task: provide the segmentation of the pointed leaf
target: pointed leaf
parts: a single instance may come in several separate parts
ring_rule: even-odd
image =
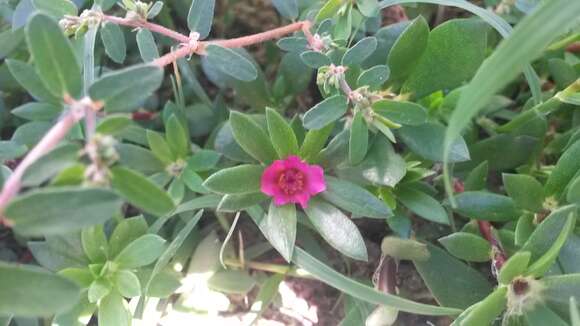
[[[269,163],[277,157],[277,154],[272,145],[268,136],[263,128],[249,116],[235,111],[230,112],[230,122],[233,134],[236,141],[245,151],[260,162]]]
[[[347,109],[347,99],[341,95],[335,95],[320,102],[306,112],[303,119],[305,128],[310,129],[320,129],[337,120],[345,114]]]
[[[101,39],[105,48],[107,55],[115,62],[120,64],[124,62],[126,55],[127,48],[124,35],[122,31],[118,25],[113,23],[104,23],[100,30]]]
[[[124,268],[130,269],[148,265],[154,262],[162,254],[166,247],[165,244],[165,240],[157,235],[153,234],[147,234],[138,238],[125,247],[116,257],[114,261]]]
[[[267,107],[266,114],[268,128],[274,149],[277,151],[279,158],[284,159],[288,156],[298,154],[299,149],[297,140],[293,130],[285,120],[276,110]]]
[[[223,169],[213,174],[205,181],[203,185],[210,190],[218,193],[229,194],[242,194],[260,192],[260,183],[262,174],[264,170],[264,167],[257,165],[241,165],[235,167]]]

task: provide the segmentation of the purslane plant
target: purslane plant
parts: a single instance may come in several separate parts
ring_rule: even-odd
[[[485,22],[507,37],[512,29],[501,17],[461,0],[416,0],[467,9],[483,19],[451,19],[431,29],[427,11],[402,15],[416,18],[382,26],[380,8],[409,1],[274,0],[274,7],[290,24],[264,32],[230,39],[209,39],[216,2],[193,0],[186,16],[178,3],[130,1],[98,0],[82,5],[82,14],[71,0],[26,0],[1,6],[3,17],[11,15],[10,27],[0,35],[7,42],[0,77],[8,74],[36,100],[14,109],[13,139],[0,143],[0,158],[15,169],[1,170],[0,223],[25,240],[37,263],[52,271],[0,262],[0,324],[14,317],[49,317],[55,325],[83,325],[96,313],[100,325],[130,325],[133,319],[148,318],[158,299],[170,304],[164,324],[184,311],[207,311],[228,308],[203,301],[230,302],[222,293],[244,294],[259,286],[263,312],[273,300],[283,275],[314,277],[346,293],[344,322],[393,324],[399,310],[418,314],[454,316],[456,325],[489,325],[501,318],[503,324],[579,324],[576,296],[580,292],[578,231],[575,225],[579,197],[577,115],[571,108],[579,105],[578,53],[572,50],[578,36],[579,2],[556,0],[529,8],[530,4],[497,4],[496,10],[516,24],[513,34],[492,52],[498,41]],[[422,304],[397,295],[397,262],[410,261],[439,305]],[[330,268],[326,243],[346,257],[377,264],[373,288]],[[262,60],[281,64],[264,72],[243,47],[274,40],[279,48]],[[251,218],[266,239],[245,243],[240,232],[236,253],[231,240],[240,218]],[[383,227],[380,262],[366,248],[378,245],[361,225],[367,223],[367,217]],[[273,247],[288,263],[282,265],[256,260]],[[312,106],[298,99],[315,75],[316,88]],[[534,67],[548,79],[540,90],[540,78],[528,64],[549,48]],[[150,20],[173,26],[172,16],[189,30],[184,34]],[[529,89],[511,80],[524,68]],[[198,81],[197,68],[203,71],[215,98]],[[249,270],[273,273],[266,281]],[[110,9],[123,11],[124,17],[107,14]],[[125,39],[135,32],[136,48]],[[225,239],[214,232],[217,225],[224,229]],[[181,282],[179,294],[167,299]],[[117,70],[120,64],[143,62]],[[159,56],[159,45],[170,50]],[[202,208],[210,212],[202,223]],[[15,87],[0,90],[16,94]],[[491,279],[480,271],[490,269]]]

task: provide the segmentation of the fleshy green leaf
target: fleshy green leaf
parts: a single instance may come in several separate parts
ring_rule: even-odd
[[[367,153],[368,147],[368,130],[366,122],[361,111],[358,111],[355,115],[353,119],[350,131],[349,148],[349,161],[351,165],[355,165],[360,163],[365,157]]]
[[[518,207],[534,212],[539,212],[542,208],[542,204],[544,200],[544,191],[541,184],[534,178],[527,175],[507,174],[503,174],[503,180],[506,191]]]
[[[464,309],[484,299],[492,290],[491,286],[485,277],[475,270],[449,255],[444,250],[429,244],[430,258],[425,261],[414,261],[415,266],[436,300],[441,304],[448,307],[453,307]]]
[[[320,129],[337,120],[345,114],[347,109],[347,99],[341,95],[335,95],[320,102],[305,113],[303,120],[305,129]]]
[[[445,248],[450,253],[457,258],[468,261],[481,262],[489,261],[491,256],[491,245],[484,239],[471,233],[463,232],[457,232],[439,239],[439,241]]]
[[[297,155],[299,150],[297,139],[295,134],[291,127],[279,113],[273,109],[267,107],[266,114],[268,128],[272,143],[275,149],[278,154],[279,158],[283,159],[290,155]]]
[[[413,212],[421,217],[434,222],[442,224],[449,224],[449,218],[446,211],[437,200],[425,193],[410,187],[403,187],[397,190],[397,199]]]
[[[580,141],[577,141],[562,154],[549,176],[544,188],[546,196],[557,196],[563,192],[565,188],[572,180],[574,176],[580,169],[580,160],[576,159],[580,156]]]
[[[409,149],[423,158],[433,161],[439,162],[443,161],[445,127],[438,123],[429,122],[418,126],[405,126],[397,130],[401,140]],[[459,138],[450,146],[449,162],[461,162],[470,160],[469,150],[463,138]]]
[[[368,259],[367,249],[363,238],[355,224],[338,209],[324,201],[316,198],[312,198],[304,212],[308,215],[310,221],[326,241],[337,250],[343,254],[354,259],[365,261]]]
[[[166,126],[166,135],[168,144],[172,151],[177,157],[181,158],[185,158],[189,154],[190,150],[190,141],[189,136],[187,131],[179,120],[176,115],[172,115],[168,120]]]
[[[14,229],[19,233],[25,235],[38,235],[57,234],[80,229],[84,227],[102,223],[111,218],[121,207],[121,200],[117,195],[107,189],[88,188],[58,187],[32,191],[13,200],[5,210],[5,215],[14,225]]]
[[[248,293],[254,286],[256,282],[248,273],[247,271],[241,270],[225,270],[216,272],[208,281],[208,285],[211,289],[222,292],[232,294],[244,295]]]
[[[300,58],[301,58],[303,63],[307,66],[314,69],[317,69],[321,67],[326,66],[331,64],[331,61],[329,57],[322,53],[317,51],[306,51],[300,54]]]
[[[127,269],[140,267],[148,265],[155,261],[162,254],[166,247],[165,244],[165,240],[157,235],[153,234],[147,234],[138,238],[129,244],[116,256],[114,261],[122,267]]]
[[[359,76],[357,80],[357,85],[360,87],[364,86],[368,86],[372,89],[378,89],[389,79],[390,75],[390,70],[388,66],[384,65],[376,65],[362,72]]]
[[[498,281],[502,284],[508,284],[516,277],[524,274],[528,266],[531,256],[530,252],[524,251],[520,251],[515,254],[508,259],[501,268],[498,277]]]
[[[89,89],[89,93],[92,99],[103,101],[108,112],[130,111],[135,109],[138,106],[160,87],[163,79],[163,70],[157,66],[147,65],[139,65],[112,72],[104,75],[93,83]]]
[[[249,116],[235,111],[231,111],[230,116],[230,122],[233,134],[236,141],[245,151],[260,162],[269,163],[277,157],[277,153],[273,147],[268,136],[263,128]]]
[[[214,67],[223,73],[232,77],[238,80],[247,82],[255,80],[258,76],[258,73],[253,63],[240,54],[233,50],[216,45],[211,45],[211,44],[206,47],[207,56],[206,57],[208,62]],[[194,0],[198,2],[202,0]]]
[[[55,18],[61,18],[66,15],[77,16],[77,12],[78,10],[76,6],[72,1],[68,0],[32,0],[34,7],[38,10],[51,16]]]
[[[464,320],[463,318],[462,324],[467,325],[491,325],[497,317],[504,310],[507,303],[507,287],[499,287],[482,301],[476,304],[472,310],[468,314]]]
[[[132,272],[128,270],[121,270],[114,274],[114,283],[116,288],[122,296],[130,298],[135,297],[141,295],[141,286],[139,280],[136,275]]]
[[[269,197],[261,192],[253,192],[255,193],[239,194],[229,194],[224,196],[220,202],[217,209],[218,211],[229,212],[237,212],[248,208],[266,201]]]
[[[83,229],[81,236],[83,248],[85,253],[90,260],[94,263],[103,263],[107,260],[108,254],[108,245],[106,236],[102,225],[96,225],[91,227]]]
[[[144,62],[151,62],[159,57],[159,51],[153,35],[148,29],[140,29],[136,35],[136,39],[140,55]]]
[[[260,229],[272,245],[287,261],[291,260],[294,248],[296,237],[296,228],[297,224],[296,213],[296,208],[294,204],[289,204],[281,206],[276,206],[272,200],[267,214],[262,220],[259,226]]]
[[[495,221],[509,221],[514,220],[520,216],[520,211],[516,208],[512,199],[508,197],[498,194],[480,191],[462,192],[456,196],[457,205],[454,209],[456,212],[466,217],[482,220]]]
[[[205,39],[210,33],[213,20],[215,4],[215,0],[193,0],[191,5],[187,19],[187,24],[189,29],[193,32],[198,32],[200,35],[200,39]]]
[[[370,192],[354,183],[329,176],[325,177],[327,189],[320,195],[325,199],[335,205],[345,210],[350,212],[359,217],[367,217],[385,219],[389,217],[393,214],[389,207]]]
[[[342,66],[349,66],[359,64],[363,62],[367,58],[376,50],[378,43],[376,37],[365,37],[359,41],[353,46],[347,50],[342,59]]]
[[[317,156],[320,152],[324,146],[333,129],[334,124],[329,124],[321,129],[317,129],[309,130],[305,136],[304,140],[300,149],[300,157],[307,161],[313,161]]]
[[[128,201],[133,205],[147,212],[157,216],[161,216],[171,211],[174,207],[174,203],[167,193],[161,189],[151,181],[144,176],[136,172],[126,168],[118,166],[111,169],[112,175],[112,186],[117,191]]]
[[[110,237],[109,252],[110,257],[114,257],[118,255],[127,245],[138,238],[147,233],[148,225],[144,218],[141,216],[137,216],[135,217],[127,218],[122,220],[116,227]]]
[[[419,60],[427,47],[429,36],[429,27],[427,22],[423,16],[419,16],[411,22],[395,42],[389,52],[388,57],[388,65],[391,70],[391,75],[393,79],[400,79],[406,77],[416,66]]]
[[[41,316],[49,316],[55,313],[63,312],[72,307],[79,300],[79,289],[77,285],[71,281],[63,277],[33,266],[9,264],[4,262],[0,262],[0,289],[0,314],[5,315],[10,315],[14,314],[20,316],[36,317]]]
[[[386,99],[380,100],[373,103],[372,107],[375,112],[396,123],[404,125],[420,125],[427,122],[427,111],[420,105],[411,102],[401,101],[396,101]]]
[[[26,89],[30,95],[36,99],[53,104],[61,102],[61,99],[52,94],[42,81],[39,75],[31,65],[21,61],[12,59],[9,59],[5,61],[9,70],[12,75],[24,89]]]
[[[104,23],[100,30],[101,39],[105,48],[106,54],[115,62],[120,64],[124,62],[126,55],[127,48],[124,35],[122,31],[118,25],[113,23]]]
[[[210,190],[218,193],[229,194],[243,194],[259,192],[260,190],[260,182],[264,167],[257,165],[242,165],[234,167],[223,169],[213,174],[205,181],[203,185]]]
[[[297,18],[299,13],[297,0],[272,0],[272,2],[275,7],[280,14],[281,15],[288,19],[293,20]]]
[[[37,71],[44,84],[52,94],[60,98],[67,94],[73,97],[79,97],[81,90],[81,73],[79,64],[69,41],[64,35],[57,23],[47,15],[39,13],[31,17],[26,27],[26,31],[27,41],[35,62]]]
[[[128,308],[127,304],[123,298],[118,292],[113,292],[101,300],[98,311],[98,316],[99,324],[106,325],[126,326],[130,326],[132,318]]]

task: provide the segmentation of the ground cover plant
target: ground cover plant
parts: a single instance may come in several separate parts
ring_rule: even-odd
[[[290,325],[580,325],[580,228],[576,223],[580,201],[580,3],[576,0],[271,0],[165,0],[0,0],[0,160],[0,325],[211,325],[276,323]]]

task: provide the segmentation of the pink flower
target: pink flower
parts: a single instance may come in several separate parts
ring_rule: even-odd
[[[272,197],[275,205],[280,206],[290,203],[299,203],[302,208],[307,208],[310,197],[326,190],[326,186],[324,178],[324,171],[319,165],[310,165],[304,162],[297,156],[288,156],[285,160],[277,160],[267,167],[263,173],[261,179],[261,191],[266,194]]]

